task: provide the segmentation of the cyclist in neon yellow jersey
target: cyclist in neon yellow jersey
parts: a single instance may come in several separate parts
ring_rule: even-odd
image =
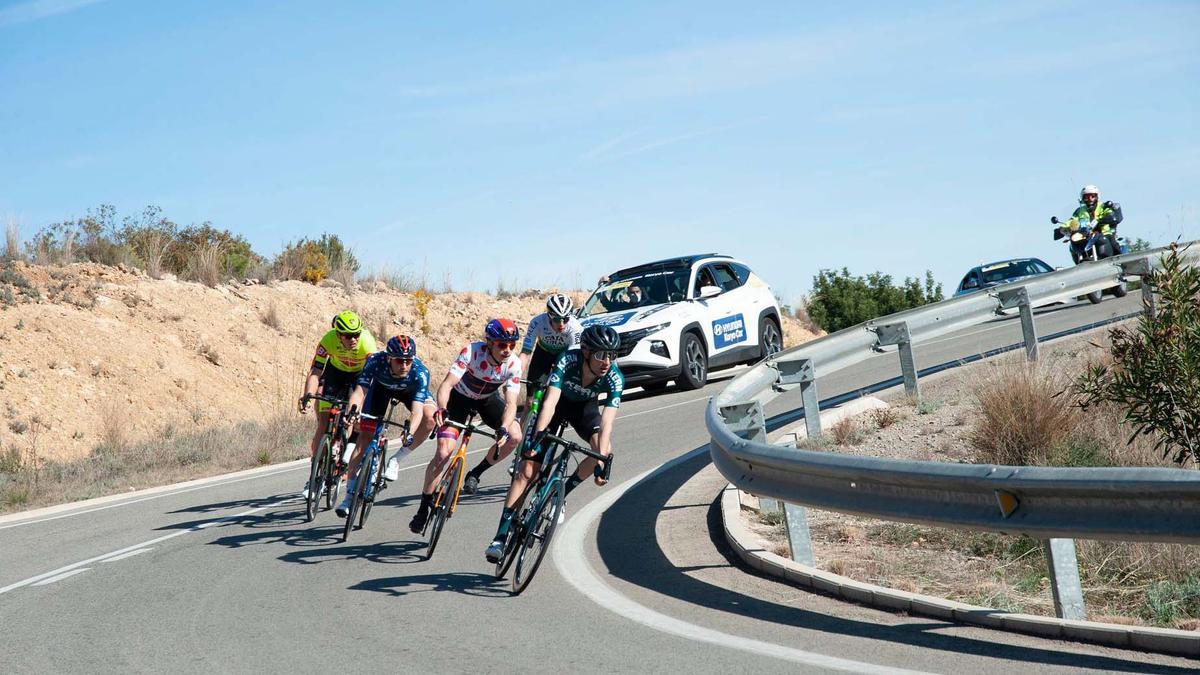
[[[359,316],[354,311],[343,311],[334,317],[331,329],[319,341],[298,407],[302,414],[307,414],[312,409],[312,400],[304,401],[303,395],[320,393],[332,397],[346,399],[369,355],[377,351],[375,339],[363,325]],[[328,423],[330,404],[319,400],[317,408],[317,424],[311,444],[311,453],[316,452]]]

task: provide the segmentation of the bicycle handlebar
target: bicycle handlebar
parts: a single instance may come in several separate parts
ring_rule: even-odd
[[[342,399],[326,396],[322,394],[306,394],[301,397],[302,402],[307,402],[311,400],[318,400],[326,402],[339,407],[345,406],[348,402],[346,399]]]
[[[548,440],[562,445],[572,450],[596,459],[607,464],[611,459],[611,455],[607,456],[602,455],[594,451],[589,447],[576,443],[555,435],[546,433],[543,437],[544,440]]]
[[[497,440],[497,435],[483,430],[475,424],[467,425],[451,420],[446,420],[443,426],[448,426],[462,430],[474,434],[478,434]]]
[[[375,420],[381,422],[385,425],[388,425],[399,428],[406,428],[409,422],[399,423],[377,416],[361,413],[359,414],[360,419]]]

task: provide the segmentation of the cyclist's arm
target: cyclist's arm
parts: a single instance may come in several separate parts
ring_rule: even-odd
[[[601,416],[601,421],[597,445],[594,449],[602,455],[607,456],[611,454],[611,437],[614,421],[617,415],[618,408],[614,407],[604,407]]]
[[[516,413],[519,403],[519,398],[520,386],[511,387],[507,386],[503,388],[503,395],[505,406],[501,420],[501,430],[507,430],[516,417]]]
[[[551,385],[547,387],[541,406],[537,422],[535,427],[535,431],[545,431],[553,418],[557,403],[561,394],[561,389],[557,386]]]
[[[310,370],[305,382],[304,393],[306,395],[316,394],[320,383],[320,378],[323,372],[323,366],[317,366],[315,363]]]
[[[438,409],[445,409],[448,405],[450,395],[452,391],[462,377],[451,372],[447,374],[439,386],[435,397]]]
[[[366,395],[366,387],[360,382],[354,386],[347,405],[347,409],[361,411]]]

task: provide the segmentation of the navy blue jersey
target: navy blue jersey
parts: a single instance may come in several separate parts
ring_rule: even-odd
[[[432,402],[433,398],[429,391],[429,370],[419,359],[415,359],[406,376],[399,378],[392,374],[386,352],[378,352],[369,356],[359,376],[357,383],[365,388],[370,396],[376,389],[392,398],[407,398],[417,402]]]

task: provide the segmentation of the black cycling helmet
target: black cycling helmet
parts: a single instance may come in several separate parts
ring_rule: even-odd
[[[617,351],[620,346],[620,338],[617,332],[612,327],[600,325],[591,325],[584,329],[580,338],[581,347],[590,351]]]
[[[415,358],[416,354],[416,347],[414,339],[406,335],[396,335],[389,339],[386,346],[386,352],[389,357],[409,359]]]

